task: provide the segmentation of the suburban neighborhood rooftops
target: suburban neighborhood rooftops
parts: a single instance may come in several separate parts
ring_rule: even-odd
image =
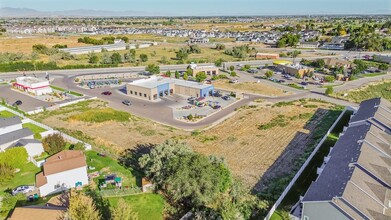
[[[38,219],[43,220],[48,220],[61,219],[61,218],[66,210],[66,208],[64,207],[38,207],[34,206],[36,207],[17,207],[15,208],[10,216],[9,220],[34,220]]]
[[[83,152],[78,150],[64,150],[46,159],[46,161],[43,166],[43,174],[46,176],[52,174],[59,173],[65,171],[74,169],[87,166],[85,156]]]
[[[380,103],[380,98],[374,98],[376,99],[372,99],[361,102],[358,110],[356,114],[351,118],[350,123],[352,123],[365,120],[372,118],[377,110],[378,107],[377,107]]]
[[[0,117],[0,128],[2,128],[18,124],[21,124],[22,123],[20,118],[17,116],[13,116],[15,117],[6,118]]]
[[[9,143],[19,139],[27,137],[33,135],[33,133],[30,129],[26,128],[22,128],[24,129],[21,129],[14,131],[1,135],[0,136],[0,145],[3,144]]]

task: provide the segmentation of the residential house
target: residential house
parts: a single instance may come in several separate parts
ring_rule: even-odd
[[[28,206],[26,207],[17,207],[13,210],[8,219],[9,220],[38,220],[36,219],[43,220],[53,220],[62,219],[63,216],[64,218],[64,214],[66,211],[66,207],[57,207],[35,206]]]
[[[41,141],[34,139],[19,139],[14,145],[14,147],[24,147],[26,150],[29,156],[29,157],[33,157],[41,155],[44,151],[43,145],[42,145]]]
[[[78,150],[64,150],[47,158],[45,163],[43,165],[43,170],[36,175],[36,187],[39,189],[41,196],[45,196],[51,194],[75,187],[83,186],[89,183],[88,181],[87,168],[86,158],[83,152]]]
[[[21,139],[33,139],[33,133],[30,129],[22,127],[22,123],[19,117],[15,116],[16,117],[6,118],[0,118],[0,152],[4,151],[8,148],[13,146],[15,143]]]
[[[374,98],[361,103],[357,112],[352,116],[348,126],[340,136],[339,140],[330,151],[329,155],[325,157],[323,165],[317,170],[319,175],[309,188],[298,204],[292,209],[291,214],[297,219],[309,220],[312,219],[322,220],[337,219],[341,220],[346,219],[366,219],[387,220],[391,219],[391,153],[390,149],[391,143],[391,103],[385,99],[379,98]]]

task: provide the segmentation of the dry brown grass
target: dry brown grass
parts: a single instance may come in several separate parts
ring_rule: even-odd
[[[89,123],[66,119],[70,116],[80,113],[74,111],[59,115],[52,114],[42,120],[45,124],[55,127],[59,126],[71,130],[79,130],[93,138],[96,146],[105,146],[118,153],[127,148],[133,148],[140,144],[157,144],[171,138],[176,138],[184,140],[198,152],[208,155],[217,155],[225,158],[234,174],[242,179],[249,186],[255,186],[262,177],[269,179],[276,175],[291,171],[294,160],[302,154],[307,142],[311,141],[310,133],[319,122],[330,107],[330,104],[307,102],[320,108],[305,108],[299,102],[281,107],[272,107],[269,103],[253,103],[257,106],[248,107],[239,109],[235,115],[209,130],[203,131],[196,135],[191,133],[166,126],[148,120],[135,117],[129,122],[118,122],[110,121],[102,123]],[[318,118],[307,124],[308,118],[288,120],[286,126],[282,127],[277,126],[266,130],[259,130],[258,126],[269,122],[278,115],[285,115],[287,118],[305,113],[314,114],[316,112]],[[104,108],[100,101],[94,101],[89,104],[96,108]],[[34,117],[40,118],[40,114]]]
[[[289,95],[292,93],[288,92],[284,93],[284,91],[283,90],[263,83],[252,82],[234,83],[236,84],[231,83],[230,84],[228,80],[218,80],[213,83],[214,85],[217,89],[221,89],[238,92],[254,93],[263,95],[272,96],[276,96]]]

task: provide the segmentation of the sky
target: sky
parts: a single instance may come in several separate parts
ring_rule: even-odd
[[[28,8],[43,11],[55,11],[85,9],[115,11],[136,11],[143,12],[154,15],[192,16],[199,15],[281,15],[336,14],[382,14],[386,13],[391,14],[391,0],[0,0],[0,7]]]

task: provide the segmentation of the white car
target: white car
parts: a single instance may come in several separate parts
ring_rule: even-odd
[[[35,190],[35,187],[34,186],[30,186],[24,185],[26,186],[22,186],[16,187],[16,188],[12,190],[12,195],[17,195],[15,194],[23,193],[23,194],[31,192]]]

